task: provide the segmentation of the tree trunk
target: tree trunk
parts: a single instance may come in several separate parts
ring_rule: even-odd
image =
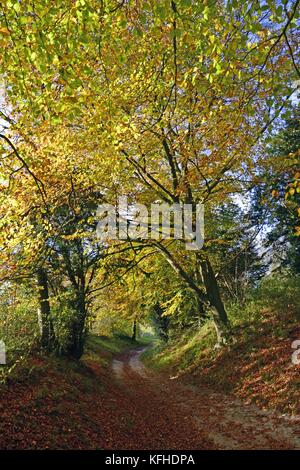
[[[48,278],[46,270],[40,266],[37,271],[37,283],[39,291],[39,298],[38,319],[40,331],[40,339],[42,348],[47,350],[51,350],[53,346],[54,338],[54,333],[50,315],[49,291],[48,288]]]
[[[67,354],[76,359],[80,359],[84,351],[85,333],[86,309],[85,295],[84,292],[78,292],[77,297],[75,304],[75,307],[77,315],[73,322],[70,340],[69,344],[67,348]]]
[[[198,321],[199,327],[201,327],[207,318],[208,316],[206,312],[205,311],[205,304],[203,301],[203,297],[200,298],[197,294],[197,292],[195,298],[196,296],[197,311],[199,315],[199,317]],[[198,287],[203,281],[202,280],[202,276],[200,266],[198,262],[197,261],[197,254],[196,257],[196,263],[195,276],[195,280]]]
[[[169,339],[168,331],[169,325],[169,319],[167,316],[163,316],[164,311],[159,302],[156,302],[156,303],[153,308],[155,317],[154,318],[155,324],[158,331],[158,334],[161,339],[167,343]]]
[[[208,299],[212,312],[213,319],[217,335],[219,345],[226,344],[228,335],[228,318],[221,296],[219,288],[213,269],[207,256],[203,257],[197,256],[199,263],[201,271],[203,281],[206,291]]]
[[[135,318],[133,324],[132,339],[134,341],[136,341],[137,331],[137,322]]]

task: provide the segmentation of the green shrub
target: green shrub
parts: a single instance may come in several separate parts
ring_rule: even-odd
[[[300,315],[300,275],[290,276],[286,274],[274,274],[263,278],[259,284],[254,288],[248,291],[246,298],[244,303],[234,302],[228,303],[227,307],[231,323],[234,325],[245,323],[252,323],[262,318],[265,312],[281,315],[290,313],[297,316]]]
[[[12,370],[21,362],[26,358],[37,344],[39,334],[37,316],[37,304],[34,296],[32,292],[31,286],[25,285],[21,285],[17,286],[11,283],[8,283],[2,287],[0,294],[0,339],[5,343],[7,364],[0,366],[0,381],[4,381],[8,373]]]

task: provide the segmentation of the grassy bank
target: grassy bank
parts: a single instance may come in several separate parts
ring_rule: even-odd
[[[180,336],[171,340],[167,345],[158,343],[144,355],[145,362],[158,370],[167,370],[171,375],[180,377],[199,386],[210,386],[223,391],[234,394],[248,402],[253,402],[263,408],[274,408],[284,413],[300,414],[300,400],[299,396],[300,382],[300,366],[292,363],[292,342],[300,337],[300,323],[298,278],[288,284],[282,280],[274,285],[274,281],[269,281],[257,291],[252,294],[252,298],[247,301],[241,310],[235,305],[231,305],[228,309],[232,326],[232,344],[220,350],[214,349],[215,339],[215,333],[212,324],[208,323],[200,329],[190,329]]]
[[[93,449],[105,447],[111,439],[112,417],[114,412],[116,396],[115,383],[112,377],[110,366],[112,356],[132,347],[139,343],[133,343],[131,339],[125,336],[105,337],[90,336],[87,343],[86,352],[80,361],[73,361],[66,358],[59,358],[37,354],[29,356],[12,370],[6,381],[0,385],[0,449]]]

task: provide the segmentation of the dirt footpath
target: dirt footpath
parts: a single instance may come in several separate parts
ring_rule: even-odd
[[[112,361],[112,368],[115,382],[120,394],[124,395],[124,416],[128,429],[127,442],[123,442],[122,448],[143,449],[300,449],[300,418],[291,418],[272,412],[263,411],[252,405],[245,405],[242,401],[227,395],[207,389],[201,389],[181,383],[175,378],[153,372],[145,368],[139,357],[144,350],[140,348],[119,356]],[[120,443],[116,442],[113,448],[117,448]]]

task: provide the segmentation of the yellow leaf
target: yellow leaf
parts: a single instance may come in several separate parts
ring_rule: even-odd
[[[295,229],[296,233],[295,234],[296,236],[300,236],[300,226],[296,226]]]
[[[3,35],[10,35],[10,33],[8,29],[6,28],[0,28],[0,33]]]

